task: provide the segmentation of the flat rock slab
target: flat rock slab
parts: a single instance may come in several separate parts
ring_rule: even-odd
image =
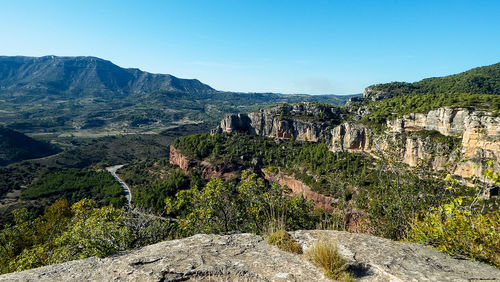
[[[0,276],[0,281],[329,281],[319,269],[300,256],[281,251],[275,247],[268,245],[262,237],[250,234],[208,235],[200,234],[188,238],[163,242],[103,259],[93,258],[68,262]],[[403,242],[397,242],[372,236],[344,232],[316,230],[312,231],[295,231],[290,234],[306,249],[321,238],[337,240],[339,251],[350,264],[359,281],[500,281],[500,269],[477,262],[454,258],[422,245]]]
[[[291,232],[292,236],[306,249],[315,242],[322,239],[329,239],[336,240],[339,252],[350,264],[359,281],[483,281],[500,281],[500,270],[496,268],[482,263],[461,258],[454,258],[432,248],[419,244],[395,241],[369,235],[335,231],[314,230],[310,231],[299,231]]]
[[[166,241],[104,259],[92,258],[68,262],[0,276],[0,281],[330,281],[316,267],[299,256],[278,250],[276,247],[268,245],[262,237],[250,234],[216,235],[208,235],[201,234],[179,240]]]

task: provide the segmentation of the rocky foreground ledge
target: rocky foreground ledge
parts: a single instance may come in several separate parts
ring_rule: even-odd
[[[188,238],[163,242],[103,259],[93,258],[68,262],[0,276],[0,281],[329,281],[320,270],[300,256],[278,250],[276,247],[268,245],[262,237],[250,234],[210,235],[200,234]],[[403,242],[396,242],[381,238],[365,235],[336,231],[314,231],[294,231],[290,234],[306,249],[318,240],[324,238],[337,240],[340,252],[350,264],[359,281],[500,281],[500,270],[484,264],[460,258],[454,258],[422,245]]]

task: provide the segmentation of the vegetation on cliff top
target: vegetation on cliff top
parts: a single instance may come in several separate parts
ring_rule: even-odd
[[[396,95],[413,94],[428,94],[451,93],[465,93],[488,94],[500,94],[500,63],[492,65],[474,68],[470,70],[457,74],[441,77],[427,78],[417,82],[412,83],[396,82],[375,85],[368,87],[377,91],[382,91]]]
[[[385,237],[396,238],[403,234],[412,214],[421,210],[440,205],[442,199],[450,196],[442,188],[444,183],[423,170],[412,171],[403,165],[389,165],[389,160],[383,159],[377,160],[367,156],[347,153],[335,153],[328,150],[326,144],[320,143],[286,141],[278,142],[269,138],[241,133],[233,134],[209,134],[193,135],[179,138],[174,143],[182,153],[196,160],[204,160],[216,165],[231,164],[230,170],[252,169],[257,172],[264,168],[269,173],[274,174],[281,172],[288,175],[292,175],[319,193],[339,199],[336,208],[339,212],[338,216],[342,218],[353,210],[360,209],[367,211],[372,224],[359,228]],[[341,220],[335,223],[336,228],[345,228]],[[395,158],[390,163],[399,164]]]
[[[471,109],[490,111],[495,116],[500,115],[500,95],[486,94],[448,93],[426,94],[406,94],[380,100],[374,102],[367,99],[362,101],[353,103],[353,108],[364,108],[367,113],[360,121],[374,128],[378,128],[385,125],[386,121],[395,119],[411,113],[426,113],[432,110],[443,107],[462,108],[473,108]]]

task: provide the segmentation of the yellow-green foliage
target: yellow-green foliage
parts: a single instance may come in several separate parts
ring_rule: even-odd
[[[449,254],[458,254],[467,256],[500,267],[500,215],[498,212],[485,215],[477,214],[472,215],[467,211],[463,211],[455,209],[451,212],[444,207],[440,207],[429,212],[421,218],[416,216],[407,235],[406,241],[421,243],[433,246]]]
[[[44,214],[35,219],[26,208],[13,211],[15,223],[0,230],[0,273],[24,270],[45,265],[93,256],[104,257],[117,252],[157,242],[166,238],[169,234],[169,223],[167,222],[148,217],[137,216],[112,206],[99,207],[94,200],[84,199],[71,205],[65,200],[58,200],[46,209]]]
[[[306,257],[317,266],[322,268],[326,276],[332,279],[340,281],[355,281],[355,278],[347,271],[348,265],[341,256],[338,252],[336,242],[332,240],[321,240],[309,248],[305,253]]]
[[[404,240],[419,243],[430,245],[448,254],[459,254],[500,267],[500,212],[482,213],[483,208],[483,200],[481,196],[485,193],[485,187],[475,187],[475,196],[471,197],[457,197],[451,203],[445,204],[416,216],[411,223]],[[487,161],[489,168],[482,174],[485,178],[497,184],[499,183],[499,175],[491,169],[492,161]],[[452,181],[452,186],[445,188],[448,190],[454,190],[453,186],[456,181]]]
[[[281,250],[297,254],[301,254],[302,253],[302,249],[301,245],[296,242],[285,230],[277,230],[277,231],[273,233],[267,237],[267,241],[269,244],[277,246]]]

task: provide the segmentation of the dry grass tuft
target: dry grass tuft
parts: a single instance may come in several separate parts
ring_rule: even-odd
[[[312,262],[319,267],[322,268],[328,278],[334,279],[340,281],[356,281],[352,274],[347,271],[348,265],[341,256],[338,252],[336,242],[332,240],[321,240],[313,245],[313,246],[306,251],[305,256]]]

